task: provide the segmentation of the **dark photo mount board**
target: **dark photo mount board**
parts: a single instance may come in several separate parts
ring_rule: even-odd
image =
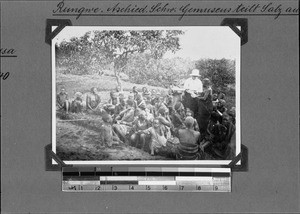
[[[46,171],[45,164],[46,145],[51,144],[51,51],[45,37],[46,19],[58,19],[51,15],[59,1],[6,1],[1,3],[1,47],[11,47],[17,50],[17,58],[1,58],[1,72],[10,72],[10,78],[1,83],[1,213],[166,213],[267,212],[299,212],[299,46],[299,16],[281,16],[276,19],[272,16],[248,16],[236,17],[214,16],[187,16],[179,21],[177,17],[105,17],[82,17],[78,19],[74,17],[58,17],[62,19],[70,19],[73,26],[93,25],[110,26],[149,26],[153,25],[172,26],[219,26],[227,18],[240,18],[247,19],[247,42],[241,46],[241,122],[242,144],[248,147],[248,170],[243,172],[233,172],[231,193],[200,194],[190,193],[91,193],[62,193],[61,188],[61,171]],[[73,6],[101,6],[101,2],[75,1]],[[215,5],[230,5],[234,2],[216,1]]]
[[[241,45],[247,44],[248,38],[248,24],[247,19],[237,18],[226,18],[221,22],[221,26],[228,26],[240,37],[241,41]],[[46,22],[45,38],[45,42],[51,46],[51,42],[54,37],[58,35],[63,28],[67,26],[72,26],[71,20],[67,19],[47,19]],[[248,171],[248,150],[245,145],[241,145],[241,152],[234,157],[232,161],[228,165],[224,165],[220,167],[227,167],[233,169],[233,171]],[[47,171],[61,171],[62,167],[66,167],[67,166],[52,150],[51,144],[46,146],[45,147],[45,162]],[[56,27],[55,30],[51,31],[53,27]],[[241,160],[241,164],[237,164],[237,163]],[[200,167],[210,167],[204,165]],[[53,164],[53,158],[56,161]],[[69,167],[72,165],[68,165]],[[240,27],[240,29],[237,28]]]

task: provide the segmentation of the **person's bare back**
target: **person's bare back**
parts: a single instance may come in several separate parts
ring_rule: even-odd
[[[197,142],[200,136],[200,132],[189,129],[179,129],[178,132],[179,139],[180,143],[195,144],[197,144]]]
[[[194,119],[193,117],[187,116],[184,122],[186,127],[185,129],[179,129],[178,132],[178,137],[181,144],[197,144],[198,141],[200,136],[200,132],[196,131],[193,129]]]

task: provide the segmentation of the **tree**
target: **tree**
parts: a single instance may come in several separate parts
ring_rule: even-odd
[[[203,59],[196,61],[196,68],[200,70],[202,78],[207,78],[211,80],[213,87],[214,90],[227,90],[227,86],[231,84],[235,85],[235,64],[233,60],[223,59],[218,60],[216,59]]]
[[[146,84],[154,86],[167,87],[167,88],[176,81],[181,81],[179,80],[185,79],[186,75],[195,67],[194,62],[189,59],[183,59],[179,57],[173,58],[164,58],[156,60],[147,52],[142,53],[136,53],[131,55],[124,70],[124,72],[128,75],[130,80],[134,83],[141,84]],[[160,70],[157,70],[157,61],[159,61],[160,66]]]
[[[134,31],[130,30],[104,31],[99,31],[90,31],[80,38],[76,38],[70,41],[60,45],[60,49],[64,49],[68,48],[67,53],[75,55],[73,50],[77,51],[77,55],[87,58],[87,55],[94,55],[101,59],[105,59],[106,63],[111,63],[119,86],[121,84],[119,75],[124,69],[128,61],[130,56],[136,53],[142,53],[147,52],[156,60],[160,60],[167,51],[175,52],[180,49],[179,38],[178,36],[185,32],[178,30],[148,30]],[[89,63],[90,59],[89,59],[82,63]]]

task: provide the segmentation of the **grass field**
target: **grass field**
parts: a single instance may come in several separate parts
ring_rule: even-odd
[[[117,85],[116,77],[109,76],[89,75],[80,75],[64,74],[58,73],[56,77],[56,84],[57,92],[63,85],[71,98],[77,92],[85,93],[89,92],[92,87],[97,87],[100,93],[99,93],[103,101],[107,101],[109,98],[109,92],[115,89]],[[145,85],[141,85],[135,84],[128,82],[122,81],[122,86],[125,94],[129,94],[130,91],[132,91],[133,86],[137,86],[137,90],[141,91],[142,87],[146,86],[149,90],[154,89],[158,90],[163,91],[167,94],[167,89]]]
[[[118,145],[114,145],[110,148],[101,142],[99,133],[102,122],[101,116],[93,114],[81,113],[83,114],[74,114],[70,113],[67,115],[57,113],[56,133],[57,140],[56,145],[57,154],[63,161],[78,160],[168,160],[167,158],[160,156],[152,156],[148,153],[140,149],[121,143]],[[63,85],[68,93],[71,99],[77,91],[86,94],[93,87],[98,87],[102,102],[106,102],[109,98],[110,91],[116,88],[117,85],[116,78],[111,76],[87,75],[75,75],[58,73],[56,77],[56,84],[57,92]],[[137,89],[140,90],[145,86],[149,89],[155,89],[167,93],[167,89],[145,85],[134,84],[129,82],[122,81],[122,86],[125,94],[129,94],[133,86],[137,86]],[[235,96],[226,96],[226,106],[229,110],[234,105],[235,101]]]
[[[70,113],[67,115],[61,113],[57,113],[56,134],[57,140],[56,145],[57,155],[63,160],[141,160],[167,160],[167,158],[160,156],[152,156],[148,153],[140,149],[124,144],[114,145],[110,148],[101,142],[99,132],[100,134],[100,127],[102,123],[102,119],[99,115],[83,113],[84,114],[74,114]],[[58,74],[56,77],[57,89],[59,90],[63,85],[71,98],[78,91],[84,93],[89,92],[91,87],[97,87],[99,90],[102,102],[109,100],[109,92],[117,86],[115,77],[94,75],[72,75]],[[123,88],[125,93],[129,93],[132,89],[133,86],[137,86],[138,90],[147,85],[138,85],[126,82],[122,82]],[[150,89],[164,90],[163,88],[153,87],[146,86]]]

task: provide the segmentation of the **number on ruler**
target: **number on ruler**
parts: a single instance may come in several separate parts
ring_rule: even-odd
[[[146,188],[146,190],[151,190],[151,187],[147,185]]]
[[[134,186],[130,186],[129,188],[130,190],[134,190]]]
[[[215,186],[214,189],[217,190],[218,190],[218,186]]]
[[[179,185],[179,190],[184,190],[184,186]]]
[[[197,190],[201,190],[201,186],[197,186]]]
[[[101,186],[99,185],[98,184],[95,188],[95,190],[101,190]]]
[[[112,188],[112,190],[117,190],[118,189],[116,185],[113,185]]]
[[[163,190],[168,190],[168,186],[164,185],[163,186]]]
[[[81,185],[79,185],[79,190],[83,190],[83,186]]]

